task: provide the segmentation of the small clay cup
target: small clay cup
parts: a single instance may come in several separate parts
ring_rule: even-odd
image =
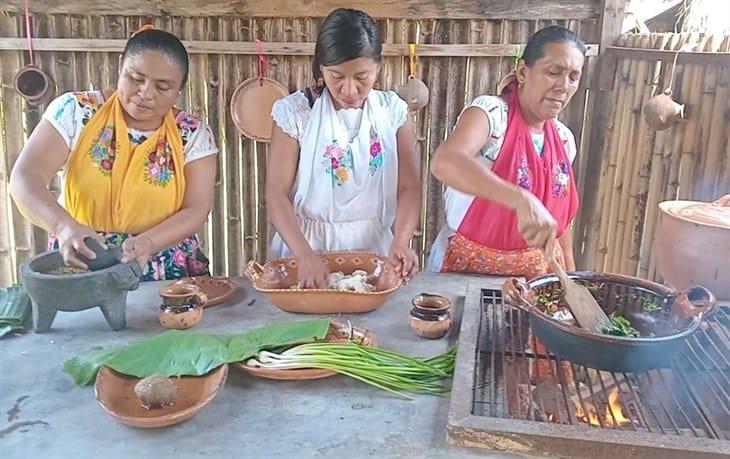
[[[186,329],[192,327],[202,319],[204,307],[207,302],[207,297],[198,286],[191,284],[179,284],[175,283],[162,288],[159,293],[162,298],[162,303],[158,315],[161,325],[166,328],[179,329]]]
[[[409,319],[409,325],[416,335],[429,339],[437,339],[446,335],[450,328],[452,320],[452,316],[450,311],[451,303],[449,299],[440,295],[423,293],[414,298],[412,302],[413,306],[410,312]]]

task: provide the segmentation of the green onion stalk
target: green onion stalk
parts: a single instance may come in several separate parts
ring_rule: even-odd
[[[325,369],[339,373],[407,399],[412,399],[406,392],[440,395],[450,391],[450,386],[442,384],[441,380],[449,378],[453,375],[457,347],[453,347],[445,353],[424,359],[409,356],[384,349],[366,346],[351,342],[346,343],[310,343],[293,347],[280,353],[262,351],[245,363],[249,366],[270,369],[292,369],[315,368]]]

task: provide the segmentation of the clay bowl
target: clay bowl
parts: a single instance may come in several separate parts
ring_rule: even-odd
[[[423,293],[414,298],[412,302],[413,306],[409,314],[409,325],[414,333],[421,337],[429,339],[439,339],[447,334],[451,326],[452,320],[452,316],[450,311],[451,303],[449,299],[440,295]]]
[[[171,284],[190,284],[196,286],[207,296],[208,300],[203,307],[208,308],[222,303],[236,290],[237,286],[231,279],[224,277],[200,276],[195,277],[187,277],[176,281]]]
[[[225,363],[204,376],[184,376],[172,379],[177,389],[178,400],[169,407],[154,409],[145,409],[140,403],[134,391],[135,386],[140,378],[124,375],[104,365],[100,370],[95,381],[95,391],[96,397],[103,409],[116,420],[126,425],[142,428],[151,428],[162,427],[180,423],[192,417],[213,399],[223,385],[228,374],[228,368]]]
[[[708,203],[690,201],[666,201],[659,204],[660,212],[660,219],[655,238],[654,249],[656,253],[658,270],[664,280],[674,288],[682,290],[696,284],[703,285],[715,294],[718,299],[730,299],[730,284],[727,277],[730,271],[730,207],[712,206]]]
[[[261,266],[252,261],[248,266],[245,273],[252,283],[254,288],[264,294],[269,301],[281,309],[288,312],[318,314],[357,313],[369,312],[378,309],[394,291],[402,285],[403,279],[387,261],[386,257],[374,253],[354,251],[350,252],[327,252],[319,255],[332,273],[340,271],[347,275],[357,270],[363,270],[374,275],[375,292],[346,292],[327,289],[292,289],[298,279],[296,262],[293,257],[273,259]]]
[[[242,371],[251,375],[268,379],[279,380],[307,380],[324,378],[336,375],[337,373],[333,371],[319,368],[303,369],[270,369],[260,368],[247,365],[244,361],[232,364],[237,368]],[[333,322],[327,335],[323,341],[331,343],[344,343],[351,340],[355,342],[366,346],[373,347],[377,347],[377,339],[373,332],[350,324],[344,324]]]
[[[161,305],[158,317],[161,325],[168,329],[176,329],[181,330],[190,328],[202,320],[203,314],[203,305],[169,306]]]

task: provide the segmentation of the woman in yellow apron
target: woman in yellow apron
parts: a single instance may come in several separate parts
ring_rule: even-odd
[[[124,261],[136,260],[144,266],[142,280],[161,280],[208,273],[208,261],[201,251],[196,232],[202,227],[211,207],[215,180],[217,148],[210,128],[196,117],[173,107],[188,77],[188,56],[183,44],[172,34],[146,26],[131,37],[121,56],[117,90],[112,92],[94,91],[66,93],[51,102],[23,149],[11,175],[10,192],[20,211],[32,222],[50,233],[49,249],[59,249],[68,265],[84,269],[86,265],[77,258],[77,253],[95,258],[83,239],[91,237],[106,245],[123,246]],[[47,187],[57,170],[62,170],[63,184],[61,195],[57,201]]]

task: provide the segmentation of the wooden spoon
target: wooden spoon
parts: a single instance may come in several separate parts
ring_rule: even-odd
[[[546,257],[554,272],[559,278],[565,292],[565,300],[571,312],[582,329],[583,328],[598,333],[606,326],[610,324],[610,320],[587,288],[578,284],[568,277],[567,273],[554,257],[554,248],[552,244],[548,244],[548,249],[546,252]]]

